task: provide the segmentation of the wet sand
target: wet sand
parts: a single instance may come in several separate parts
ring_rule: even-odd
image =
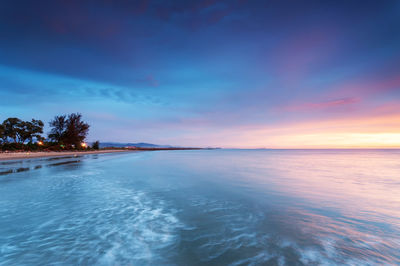
[[[117,150],[107,150],[85,151],[72,151],[50,152],[42,152],[44,151],[38,152],[0,152],[0,161],[8,160],[27,159],[34,158],[51,157],[66,156],[75,155],[96,154],[114,153],[119,152],[132,152],[132,150],[119,150],[115,149]]]

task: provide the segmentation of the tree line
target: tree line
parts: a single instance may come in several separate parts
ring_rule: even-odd
[[[24,121],[18,118],[12,117],[5,120],[0,125],[0,144],[2,150],[12,150],[21,149],[25,150],[40,149],[49,149],[53,150],[64,149],[84,149],[88,148],[85,142],[85,140],[89,131],[90,125],[82,120],[82,115],[79,113],[71,113],[73,114],[55,116],[49,123],[50,131],[46,139],[43,135],[44,124],[42,120],[33,119],[30,121]],[[91,147],[98,150],[100,144],[97,140]]]

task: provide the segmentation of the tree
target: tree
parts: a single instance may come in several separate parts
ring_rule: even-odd
[[[58,143],[63,142],[63,138],[65,137],[65,133],[67,126],[67,119],[66,115],[61,115],[63,116],[55,116],[53,120],[49,122],[49,124],[51,128],[50,134],[48,135],[49,139]]]
[[[16,143],[21,140],[21,134],[23,134],[23,121],[17,118],[9,118],[3,121],[4,132],[4,135],[7,142],[8,137],[9,138],[10,138]]]
[[[99,148],[99,144],[100,144],[98,140],[96,141],[92,144],[92,148],[96,150],[100,149]]]
[[[41,140],[42,138],[41,134],[43,133],[43,129],[44,123],[40,120],[33,119],[30,121],[23,122],[23,129],[21,136],[23,144],[26,140],[28,140],[32,143],[33,142],[33,138],[36,138],[37,140]]]
[[[30,123],[29,122],[31,135],[30,138],[31,143],[32,141],[32,137],[36,138],[37,140],[41,141],[43,138],[41,134],[43,134],[43,129],[44,125],[43,121],[34,119],[32,119]]]
[[[4,133],[5,129],[3,124],[0,124],[0,144],[5,142],[5,138],[6,138]]]
[[[3,142],[7,142],[10,137],[15,143],[19,142],[17,143],[23,144],[28,140],[33,141],[33,138],[40,139],[41,137],[40,133],[43,133],[43,129],[44,123],[40,120],[33,119],[30,121],[23,121],[17,118],[8,118],[2,123],[1,128],[2,134],[0,134],[0,138],[2,138]]]
[[[74,145],[78,148],[82,142],[83,142],[87,135],[89,130],[90,125],[81,120],[82,119],[82,115],[78,113],[73,113],[68,116],[66,132],[65,133],[65,138],[64,140],[66,144]]]
[[[49,136],[50,139],[56,142],[61,143],[68,145],[74,145],[77,147],[79,147],[86,137],[88,133],[90,125],[82,121],[82,115],[78,113],[73,113],[69,115],[56,116],[50,123],[51,130]]]

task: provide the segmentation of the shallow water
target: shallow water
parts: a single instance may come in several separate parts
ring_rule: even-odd
[[[0,162],[0,265],[215,265],[363,265],[400,264],[400,151],[392,150],[224,150],[203,150],[199,151],[168,151],[115,154]]]

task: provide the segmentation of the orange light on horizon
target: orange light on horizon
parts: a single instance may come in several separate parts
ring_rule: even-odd
[[[87,148],[87,144],[83,142],[82,144],[81,142],[81,145],[83,148]]]
[[[291,123],[283,123],[267,126],[257,125],[240,128],[234,135],[229,135],[231,132],[223,132],[224,134],[217,135],[216,141],[217,145],[228,147],[251,148],[293,148],[298,149],[343,148],[391,148],[396,149],[400,148],[400,114],[396,113],[395,114],[371,115],[367,115],[359,117],[338,118]],[[235,142],[235,146],[230,144]]]
[[[45,144],[41,141],[38,141],[37,143],[38,145],[42,145]]]

